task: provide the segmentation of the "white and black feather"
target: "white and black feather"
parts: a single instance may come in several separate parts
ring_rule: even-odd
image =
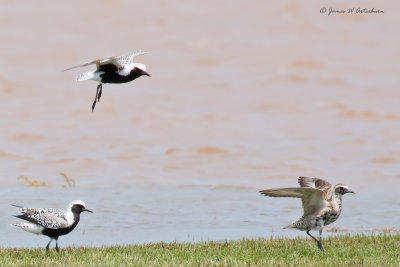
[[[115,65],[119,69],[121,69],[126,65],[133,63],[133,59],[137,56],[146,54],[149,52],[138,50],[136,50],[120,56],[111,56],[105,57],[87,62],[68,68],[63,71],[65,71],[81,67],[90,66],[88,65],[96,64],[98,70],[101,65],[111,64]]]
[[[51,208],[41,208],[37,209],[25,208],[20,209],[22,215],[14,216],[19,218],[41,226],[45,228],[54,229],[64,228],[69,226],[70,224],[67,219],[66,212],[57,209]]]

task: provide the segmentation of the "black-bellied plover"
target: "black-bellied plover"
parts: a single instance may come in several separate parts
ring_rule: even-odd
[[[47,252],[51,243],[54,238],[56,241],[56,249],[59,253],[58,242],[59,236],[68,234],[70,232],[76,227],[80,219],[80,213],[84,211],[93,212],[87,209],[84,202],[80,200],[77,200],[70,203],[66,211],[50,208],[27,208],[16,205],[11,205],[20,208],[22,215],[15,215],[15,217],[28,221],[13,224],[24,230],[36,234],[41,234],[50,237],[50,240],[46,247]]]
[[[304,214],[299,220],[283,228],[293,228],[305,231],[312,238],[316,241],[319,248],[324,251],[321,237],[324,226],[332,223],[338,219],[340,215],[342,207],[342,196],[347,193],[355,193],[349,190],[347,185],[339,184],[333,186],[328,182],[319,178],[309,177],[299,177],[298,181],[301,187],[293,188],[285,188],[269,189],[260,191],[261,194],[272,197],[292,197],[301,198],[302,201]],[[310,230],[319,230],[319,240],[310,234]]]
[[[80,67],[96,64],[97,69],[93,71],[84,72],[77,76],[76,81],[93,80],[100,82],[100,83],[97,87],[95,99],[92,105],[92,113],[94,109],[96,104],[100,100],[102,93],[102,83],[126,83],[132,81],[137,78],[144,75],[151,77],[151,75],[146,72],[146,65],[139,63],[134,63],[133,60],[136,56],[142,55],[149,52],[135,51],[122,55],[123,56],[106,57],[81,64],[64,70],[64,71],[69,70]]]

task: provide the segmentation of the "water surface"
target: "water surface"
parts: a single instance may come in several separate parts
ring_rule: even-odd
[[[293,2],[245,4],[239,0],[231,3],[203,1],[187,3],[179,1],[131,2],[70,1],[62,3],[43,0],[38,2],[3,1],[0,5],[0,28],[2,36],[0,87],[0,193],[2,200],[0,237],[2,246],[16,247],[45,245],[47,238],[30,235],[11,226],[15,212],[12,203],[38,207],[63,207],[73,200],[82,198],[95,213],[84,215],[76,230],[60,240],[60,245],[102,245],[167,241],[225,240],[246,237],[297,236],[305,233],[280,228],[301,217],[301,203],[295,199],[272,199],[259,195],[258,190],[273,187],[296,186],[299,175],[323,177],[334,183],[344,182],[358,194],[345,197],[343,215],[333,226],[357,232],[375,228],[397,227],[400,215],[397,189],[400,182],[399,52],[399,17],[390,10],[398,10],[398,1],[365,2],[361,4],[385,10],[383,15],[321,15],[319,11],[325,3],[310,0],[307,5]],[[128,52],[133,49],[144,49],[152,53],[137,58],[138,62],[144,63],[152,77],[143,77],[131,83],[119,85],[104,85],[102,99],[92,114],[91,107],[97,84],[91,81],[75,83],[74,76],[91,68],[66,72],[60,70],[91,59]],[[51,188],[33,188],[16,178],[21,175],[49,184]],[[59,188],[64,183],[61,172],[76,180],[76,188]],[[347,0],[333,3],[347,9]]]

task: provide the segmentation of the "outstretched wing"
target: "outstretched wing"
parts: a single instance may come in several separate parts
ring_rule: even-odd
[[[118,57],[117,58],[117,59],[121,65],[125,65],[131,63],[133,63],[133,59],[137,56],[143,55],[148,53],[149,52],[138,50],[134,51],[133,51]]]
[[[62,71],[65,71],[87,66],[95,64],[97,68],[100,68],[100,66],[108,64],[112,64],[116,66],[118,69],[122,67],[118,60],[119,57],[105,57],[103,58],[97,59],[92,61],[86,62],[82,64],[77,65],[64,70]]]
[[[313,214],[317,214],[321,210],[327,206],[327,202],[323,198],[323,191],[315,188],[310,188],[301,187],[297,188],[285,188],[269,189],[260,191],[261,194],[272,197],[292,197],[301,198],[303,207],[304,215],[305,216]]]
[[[16,215],[15,217],[22,219],[41,226],[52,229],[56,229],[68,227],[68,223],[66,219],[63,211],[51,208],[47,209],[39,209],[21,208],[22,215]]]
[[[111,56],[98,59],[91,61],[65,69],[64,71],[70,70],[75,68],[88,66],[93,64],[97,64],[96,65],[99,70],[102,65],[111,64],[115,65],[118,69],[122,69],[126,64],[133,63],[133,59],[137,56],[149,53],[147,52],[139,50],[138,50],[119,56]]]
[[[313,177],[308,177],[300,176],[298,180],[299,184],[302,188],[315,188],[320,190],[323,191],[323,196],[324,200],[328,200],[331,196],[332,190],[333,190],[333,186],[328,182],[322,179]]]

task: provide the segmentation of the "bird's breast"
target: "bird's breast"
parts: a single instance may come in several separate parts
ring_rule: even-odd
[[[324,221],[324,225],[326,225],[330,224],[334,222],[339,218],[340,214],[340,212],[332,211],[330,212],[328,212],[323,215],[322,218]]]
[[[112,73],[106,73],[102,74],[101,78],[101,82],[104,83],[126,83],[131,81],[139,77],[134,71],[132,74],[132,72],[126,75],[122,75],[118,72],[114,72]]]

